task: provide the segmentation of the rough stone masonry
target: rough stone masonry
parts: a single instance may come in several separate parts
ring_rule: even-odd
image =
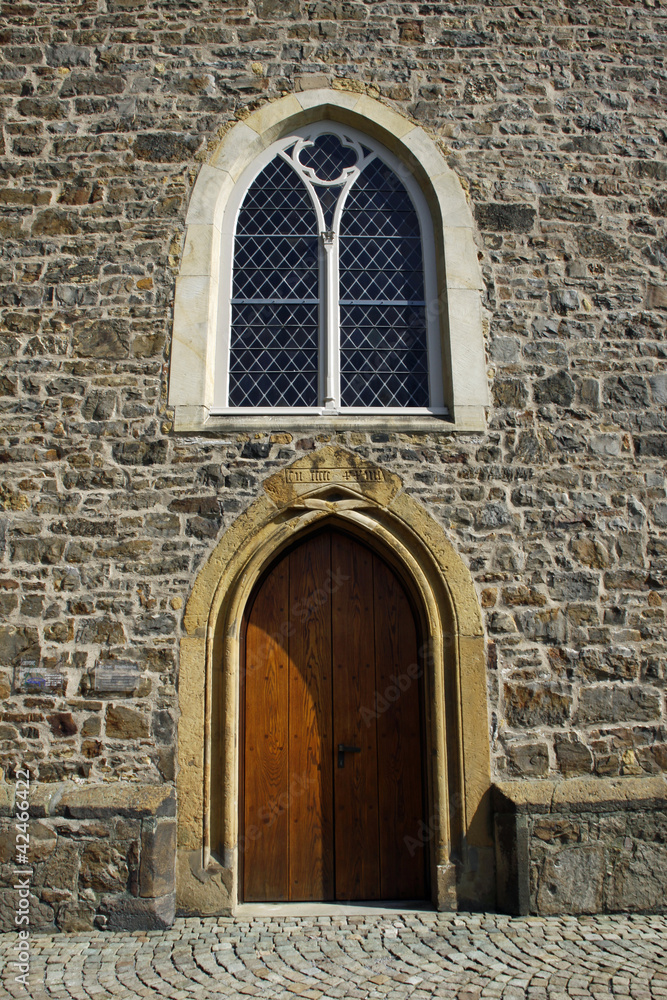
[[[0,4],[1,429],[0,714],[2,921],[12,928],[13,791],[17,767],[30,767],[33,780],[33,923],[64,930],[169,922],[173,908],[174,781],[180,617],[194,577],[220,535],[257,495],[262,479],[329,440],[395,472],[443,528],[471,570],[484,613],[487,638],[489,728],[500,811],[526,834],[530,880],[524,908],[545,912],[664,908],[667,861],[664,773],[667,769],[665,590],[667,578],[667,342],[667,115],[667,10],[661,0],[433,3],[183,0],[44,0]],[[175,435],[166,403],[173,294],[183,241],[185,211],[197,173],[229,125],[272,98],[317,86],[369,94],[430,131],[469,195],[486,286],[488,372],[493,401],[486,434],[314,433],[231,434],[216,438]],[[140,678],[131,692],[96,691],[93,671],[105,660],[138,663]],[[63,675],[62,686],[33,692],[19,682],[30,667]],[[583,804],[554,803],[554,788],[583,777]],[[633,795],[596,795],[597,781],[635,782]],[[131,790],[140,784],[154,790],[135,803]]]

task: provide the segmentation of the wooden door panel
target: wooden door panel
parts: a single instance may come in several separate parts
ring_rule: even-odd
[[[375,694],[375,678],[373,612],[373,558],[370,551],[342,534],[334,533],[332,537],[332,574],[339,581],[332,600],[333,711],[334,755],[339,744],[359,747],[361,752],[345,754],[344,768],[334,767],[336,899],[377,899],[380,895],[376,731],[374,721],[368,722],[362,708],[372,710]]]
[[[329,535],[318,535],[292,551],[290,558],[290,634],[289,702],[290,838],[289,858],[290,872],[290,899],[295,900],[330,900],[334,898],[334,875],[332,745],[331,609],[329,596],[323,585],[330,578],[331,546]]]
[[[375,644],[378,700],[377,728],[379,771],[379,807],[381,894],[384,899],[422,899],[425,890],[424,849],[419,844],[420,823],[423,819],[422,777],[419,687],[416,672],[418,664],[417,636],[413,614],[402,587],[393,572],[378,558],[374,557]]]
[[[282,629],[288,613],[288,565],[284,560],[268,577],[258,592],[249,617],[246,635],[246,665],[243,694],[245,713],[244,736],[244,783],[243,894],[246,901],[287,900],[289,888],[288,857],[288,816],[285,804],[288,790],[288,662],[287,639]]]
[[[392,570],[360,542],[336,531],[313,535],[278,562],[261,583],[247,619],[244,681],[241,694],[244,717],[244,778],[242,807],[243,898],[249,901],[420,898],[426,893],[425,850],[412,850],[423,816],[422,760],[419,683],[416,674],[418,640],[414,616],[402,586]],[[337,766],[337,744],[361,748],[359,753],[345,753],[343,769]]]

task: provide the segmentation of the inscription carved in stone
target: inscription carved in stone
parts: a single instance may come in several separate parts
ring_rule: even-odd
[[[324,469],[285,469],[285,481],[291,483],[302,483],[355,482],[359,483],[368,482],[383,482],[385,477],[382,469],[370,467],[359,469],[336,468]]]

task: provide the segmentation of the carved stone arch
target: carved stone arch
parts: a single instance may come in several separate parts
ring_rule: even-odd
[[[403,489],[398,476],[338,447],[328,446],[298,460],[264,482],[264,492],[225,533],[197,577],[185,611],[179,675],[178,904],[182,913],[217,914],[232,912],[238,900],[239,694],[241,625],[244,607],[263,571],[283,549],[308,532],[329,523],[354,534],[394,565],[413,595],[422,620],[425,655],[426,736],[428,765],[429,843],[433,900],[440,909],[493,906],[495,898],[493,850],[490,822],[490,767],[484,646],[481,613],[471,575],[440,526]]]
[[[459,179],[427,133],[408,119],[367,96],[327,90],[314,90],[282,98],[264,106],[228,130],[210,161],[202,166],[190,202],[184,251],[176,287],[169,398],[175,411],[175,431],[227,430],[234,427],[235,416],[212,414],[218,333],[218,307],[220,291],[220,249],[222,239],[231,239],[230,220],[225,221],[225,209],[239,177],[264,149],[293,130],[317,121],[330,120],[355,128],[382,143],[416,179],[428,203],[433,222],[438,283],[437,301],[429,306],[438,310],[441,329],[444,397],[451,417],[445,429],[477,431],[485,428],[485,408],[488,404],[481,296],[482,278],[473,237],[473,218]],[[443,423],[437,418],[406,418],[400,418],[405,429],[430,429]],[[351,417],[340,416],[325,418],[328,426],[345,427]],[[246,430],[253,417],[242,419]]]

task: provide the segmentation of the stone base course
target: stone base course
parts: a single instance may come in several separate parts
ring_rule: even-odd
[[[511,913],[547,915],[628,912],[661,912],[667,910],[667,780],[662,776],[644,778],[586,779],[498,783],[492,787],[491,801],[494,817],[496,884],[488,887],[488,896],[496,899],[498,910]],[[211,898],[211,880],[224,878],[225,871],[215,862],[202,871],[200,851],[181,855],[190,875],[191,892],[176,898],[176,802],[172,788],[125,784],[73,787],[64,783],[34,788],[30,835],[31,891],[31,929],[41,931],[164,930],[172,926],[178,906],[185,913],[211,904],[215,914],[231,912],[228,904],[215,910],[215,892]],[[18,896],[13,886],[15,839],[12,796],[0,801],[0,876],[7,888],[0,890],[0,931],[13,931]],[[471,864],[486,873],[486,863],[469,850]]]
[[[32,869],[30,923],[31,929],[81,932],[99,928],[156,929],[170,927],[175,915],[175,866],[176,844],[175,793],[170,787],[123,784],[76,786],[67,783],[34,786],[31,795],[30,849],[29,858]],[[11,796],[0,804],[0,876],[4,884],[11,887],[16,835]],[[13,931],[17,900],[17,891],[9,888],[0,891],[0,931]]]
[[[447,998],[537,1000],[596,997],[620,1000],[657,1000],[667,994],[667,920],[664,916],[531,918],[526,919],[482,914],[456,915],[419,912],[382,916],[269,917],[249,919],[178,919],[170,932],[102,934],[98,931],[70,936],[34,935],[31,941],[31,1000],[62,1000],[95,996],[95,1000],[212,1000],[216,998],[262,997],[271,1000],[292,1000],[295,996],[316,1000],[363,1000],[367,998]],[[15,934],[0,937],[0,965],[5,997],[26,997],[25,987],[15,982],[9,965]]]
[[[601,779],[570,779],[562,782],[534,781],[498,783],[493,790],[496,845],[497,896],[499,908],[513,913],[574,914],[621,911],[664,911],[667,907],[667,782],[663,775],[652,778]]]

